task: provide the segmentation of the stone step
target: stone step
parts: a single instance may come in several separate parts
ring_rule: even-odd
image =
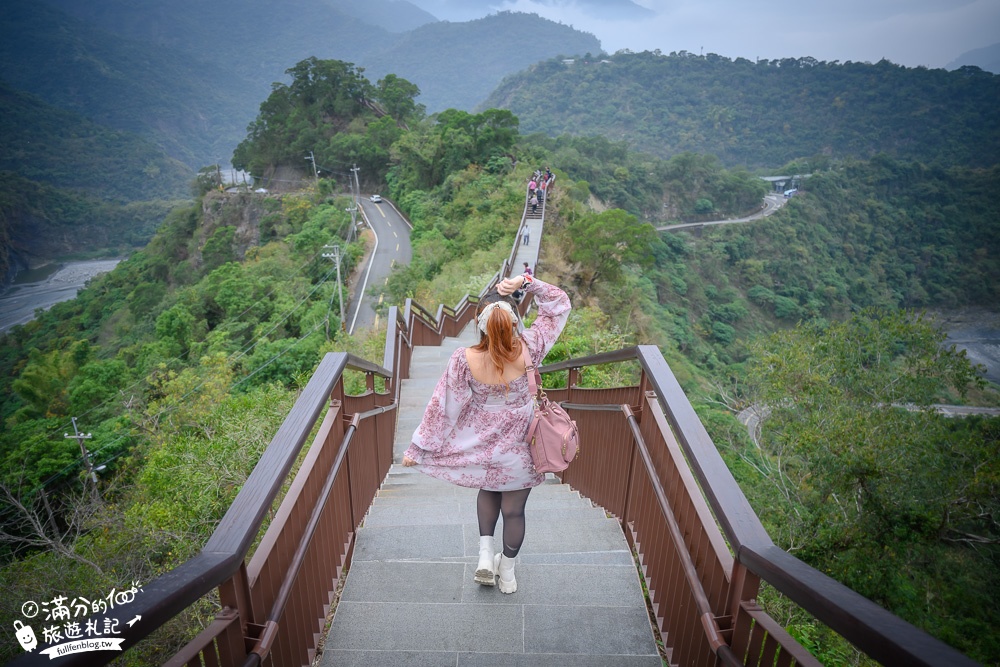
[[[661,667],[662,663],[657,656],[615,655],[592,655],[540,653],[510,653],[467,651],[469,652],[386,650],[382,651],[329,649],[323,653],[322,667],[412,667],[416,665],[423,667],[495,667],[499,665],[506,667],[594,667]]]
[[[450,561],[478,556],[479,532],[474,513],[469,511],[465,522],[440,523],[436,524],[365,525],[359,529],[354,558],[362,560],[415,560],[431,562]],[[596,519],[589,517],[558,521],[538,520],[526,521],[525,540],[518,558],[539,562],[570,562],[587,563],[612,561],[632,563],[631,553],[618,522],[613,519]],[[502,535],[502,527],[498,525],[496,536]]]

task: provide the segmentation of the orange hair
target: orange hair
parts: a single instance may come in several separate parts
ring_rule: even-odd
[[[502,378],[505,362],[513,362],[521,355],[519,338],[515,336],[513,326],[507,313],[498,307],[491,313],[486,325],[486,333],[472,349],[487,353],[489,358],[497,373]],[[497,301],[506,301],[510,304],[510,300],[490,294],[481,301],[477,310],[477,317],[488,304]]]

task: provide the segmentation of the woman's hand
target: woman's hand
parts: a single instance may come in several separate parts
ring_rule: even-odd
[[[497,291],[502,296],[507,296],[511,294],[522,287],[524,282],[524,278],[521,274],[510,278],[506,278],[500,281],[497,285]]]
[[[403,457],[402,463],[404,467],[410,467],[416,465],[417,462],[405,455]]]

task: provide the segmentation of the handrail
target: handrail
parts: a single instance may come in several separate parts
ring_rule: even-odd
[[[352,370],[363,372],[376,374],[387,379],[392,379],[394,375],[393,371],[374,363],[349,353],[347,353],[346,368]]]
[[[638,354],[639,348],[636,346],[615,351],[595,354],[583,357],[566,360],[542,366],[538,369],[540,373],[546,373],[572,369],[577,369],[588,366],[626,361],[638,359]]]
[[[678,553],[684,575],[687,580],[695,602],[701,622],[712,650],[724,664],[730,667],[742,667],[742,663],[736,656],[722,637],[721,632],[690,553],[684,549],[679,549]],[[662,515],[666,522],[667,528],[675,544],[684,544],[684,538],[680,527],[662,484],[657,474],[645,440],[642,435],[634,414],[628,405],[623,405],[619,407],[624,414],[631,430],[636,447],[641,457]]]
[[[343,437],[336,457],[328,473],[295,552],[291,560],[291,564],[284,577],[260,637],[244,663],[244,667],[256,667],[267,657],[276,634],[278,623],[284,613],[296,579],[305,559],[305,555],[319,524],[323,512],[359,424],[363,420],[379,415],[396,408],[398,404],[395,403],[354,414]]]
[[[240,568],[264,520],[321,412],[325,410],[334,387],[339,381],[350,359],[353,366],[363,369],[370,365],[383,373],[387,370],[346,353],[327,353],[270,443],[291,443],[284,447],[268,446],[200,553],[173,569],[143,585],[143,595],[136,597],[129,607],[129,613],[140,617],[123,637],[122,650],[130,648],[182,611],[235,575]],[[94,653],[79,653],[60,657],[60,665],[89,666],[95,664]],[[22,654],[11,665],[41,665],[50,663],[48,658],[36,652]],[[113,610],[90,617],[100,623],[106,618],[116,618]]]
[[[975,661],[774,545],[718,451],[659,350],[656,346],[642,345],[637,347],[562,361],[538,368],[544,373],[632,359],[638,360],[690,465],[703,492],[739,563],[873,658],[883,663],[933,666],[976,665]],[[564,407],[594,410],[614,409],[607,405],[581,405],[565,402]]]

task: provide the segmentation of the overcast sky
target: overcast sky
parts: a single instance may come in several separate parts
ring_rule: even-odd
[[[596,35],[609,54],[620,49],[703,52],[751,59],[811,56],[824,61],[877,61],[884,58],[905,66],[943,67],[965,52],[1000,42],[1000,0],[700,0],[632,0],[656,14],[642,21],[612,20],[595,17],[570,0],[496,0],[495,8],[535,13]],[[449,0],[412,0],[415,4],[424,5],[441,19],[466,20],[470,17],[444,16]],[[462,3],[467,9],[479,3]]]

